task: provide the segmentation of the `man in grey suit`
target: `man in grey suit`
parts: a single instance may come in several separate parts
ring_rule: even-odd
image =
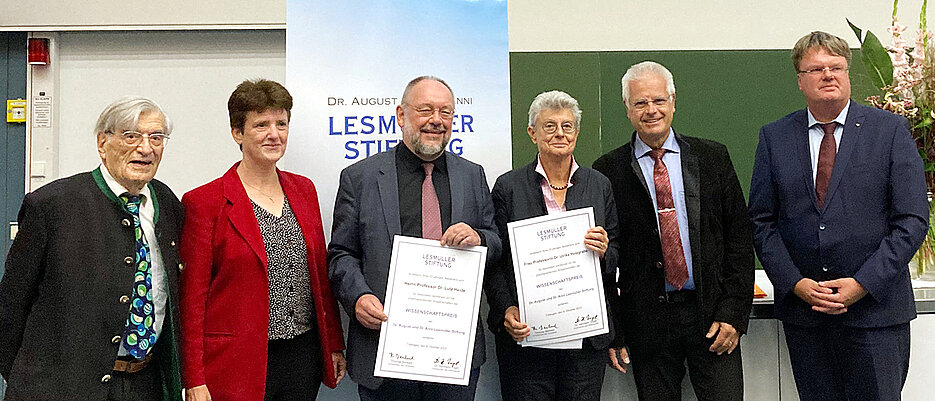
[[[484,337],[479,318],[476,330],[470,383],[466,386],[441,384],[375,377],[373,373],[381,325],[387,318],[383,308],[394,235],[435,239],[445,246],[486,246],[488,260],[497,259],[502,245],[494,224],[494,211],[487,181],[482,167],[444,150],[450,138],[454,109],[453,93],[447,83],[437,77],[423,76],[414,79],[406,87],[396,111],[397,122],[402,131],[404,144],[353,164],[342,171],[335,205],[331,242],[328,249],[328,268],[333,290],[350,318],[347,346],[349,375],[357,383],[361,400],[423,399],[428,400],[473,400],[480,367],[485,360]]]

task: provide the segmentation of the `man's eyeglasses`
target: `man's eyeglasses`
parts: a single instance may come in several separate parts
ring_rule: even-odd
[[[849,69],[843,66],[838,65],[836,66],[831,66],[811,68],[812,69],[798,71],[799,74],[806,74],[812,76],[819,76],[823,75],[825,71],[829,71],[834,75],[841,75]]]
[[[438,112],[441,118],[447,120],[452,120],[455,112],[454,109],[446,107],[438,108],[431,107],[431,106],[424,105],[422,106],[410,106],[416,113],[418,115],[422,117],[429,117],[433,115]]]
[[[631,103],[633,109],[638,110],[644,110],[648,108],[650,103],[651,103],[658,108],[666,105],[671,97],[659,97],[652,99],[641,99]]]
[[[138,146],[142,143],[144,137],[148,138],[149,144],[153,147],[162,147],[169,138],[169,136],[161,132],[157,132],[146,134],[135,131],[128,130],[123,132],[120,137],[124,145],[133,147]]]

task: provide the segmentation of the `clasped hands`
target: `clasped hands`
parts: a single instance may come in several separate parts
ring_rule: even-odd
[[[832,315],[844,314],[848,307],[859,300],[867,294],[867,290],[853,278],[848,277],[833,280],[817,282],[808,278],[804,278],[798,281],[793,290],[795,294],[809,304],[812,310]]]

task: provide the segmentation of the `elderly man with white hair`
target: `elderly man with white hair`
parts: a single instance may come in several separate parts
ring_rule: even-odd
[[[25,196],[18,218],[20,229],[10,249],[0,287],[0,373],[8,382],[6,400],[181,400],[181,389],[178,371],[177,328],[178,271],[182,269],[177,246],[184,211],[178,199],[166,185],[154,179],[172,127],[161,107],[147,98],[126,96],[109,105],[100,116],[94,132],[102,165],[91,171],[54,181]]]

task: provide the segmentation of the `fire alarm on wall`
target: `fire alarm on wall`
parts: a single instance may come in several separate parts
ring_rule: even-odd
[[[16,123],[22,123],[26,122],[26,113],[27,101],[24,99],[17,99],[13,100],[7,100],[6,119],[7,122]]]

